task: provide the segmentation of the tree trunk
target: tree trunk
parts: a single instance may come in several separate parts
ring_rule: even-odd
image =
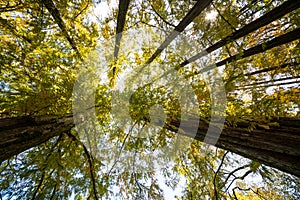
[[[190,58],[186,60],[182,63],[181,62],[180,67],[183,67],[188,64],[200,58],[208,53],[210,53],[227,44],[235,40],[247,35],[252,32],[272,22],[297,9],[300,7],[300,1],[289,0],[267,13],[261,17],[244,26],[244,27],[236,31],[230,35],[222,39],[216,43],[205,49],[205,52],[201,52]]]
[[[235,55],[229,57],[218,62],[214,65],[204,68],[195,74],[200,74],[216,68],[232,62],[235,61],[252,56],[256,54],[261,53],[278,46],[300,39],[300,33],[299,35],[300,28],[298,28],[285,34],[279,36],[265,43],[257,45],[241,52]]]
[[[215,146],[238,154],[297,176],[300,176],[300,118],[281,118],[271,121],[274,123],[263,125],[256,125],[250,132],[248,128],[250,123],[255,123],[254,121],[250,121],[238,124],[234,127],[229,126],[225,126]],[[28,149],[38,145],[48,140],[53,137],[70,130],[74,126],[72,117],[64,118],[51,117],[31,118],[18,118],[0,119],[0,162],[1,162]],[[186,135],[191,137],[187,131],[195,129],[191,128],[199,124],[195,139],[203,142],[208,128],[208,124],[202,120],[198,122],[191,119],[181,123],[185,124],[180,126],[178,121],[174,120],[165,125],[168,130],[177,132],[179,126],[186,131]],[[211,138],[215,137],[212,132],[210,135]],[[219,128],[215,127],[216,131]]]
[[[16,118],[0,119],[0,163],[5,160],[26,150],[45,142],[51,138],[57,136],[66,131],[70,130],[73,125],[73,118],[65,118],[41,117],[37,118],[21,117]]]
[[[120,43],[122,35],[123,30],[125,25],[127,11],[129,6],[130,0],[121,0],[123,1],[119,1],[118,15],[117,20],[116,37],[115,47],[114,52],[114,56],[117,60],[120,47]]]
[[[154,60],[178,35],[195,19],[212,1],[213,0],[200,0],[202,1],[197,1],[195,5],[192,8],[187,14],[179,23],[174,29],[166,38],[164,41],[157,49],[148,60],[147,60],[145,65],[147,65],[151,64]]]
[[[256,125],[250,132],[249,127],[250,123],[255,123],[253,120],[246,123],[240,123],[235,127],[225,126],[215,146],[220,148],[225,149],[248,158],[297,176],[300,177],[300,119],[292,118],[280,118],[280,119],[272,121],[271,125]],[[195,139],[203,142],[208,129],[208,124],[201,120],[199,123],[198,130]],[[188,131],[190,127],[197,125],[197,122],[190,120],[187,122],[183,122],[184,126],[179,126],[185,131],[187,136],[189,136]],[[167,128],[173,131],[177,131],[180,123],[172,121]],[[210,133],[210,138],[212,139],[218,136],[214,136],[214,133]],[[214,127],[216,131],[219,128]]]

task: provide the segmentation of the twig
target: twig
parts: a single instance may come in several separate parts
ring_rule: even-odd
[[[86,146],[79,140],[70,132],[66,132],[67,136],[69,136],[72,140],[77,142],[83,147],[84,151],[85,154],[88,160],[89,168],[92,182],[94,197],[97,200],[98,200],[96,188],[96,183],[93,170],[92,156],[90,154]]]
[[[240,177],[236,177],[234,178],[226,189],[225,191],[227,191],[233,183],[234,181],[239,179],[242,180],[252,172],[252,170],[248,170],[244,175]]]
[[[128,133],[124,139],[119,152],[117,157],[109,171],[108,170],[107,177],[108,177],[115,166],[119,160],[121,154],[125,145],[127,139],[131,134],[132,130],[136,124],[138,122],[135,122],[130,129]]]
[[[219,8],[218,10],[213,2],[212,1],[212,5],[218,13],[223,20],[235,31],[236,31],[236,28],[223,16],[219,10]]]
[[[229,173],[227,177],[224,182],[226,183],[230,177],[230,176],[234,175],[234,173],[238,171],[246,168],[250,166],[250,164],[248,164],[237,168]]]
[[[148,1],[152,9],[159,18],[168,25],[173,27],[177,27],[175,25],[169,22],[162,17],[156,10],[151,2],[152,1]]]
[[[222,156],[221,162],[216,172],[215,173],[213,180],[214,187],[214,191],[216,200],[218,200],[218,193],[216,183],[216,179],[217,175],[219,172],[224,162],[226,156],[229,152],[228,150],[225,154],[224,152],[223,158]]]
[[[50,199],[51,200],[54,198],[56,191],[57,183],[56,183],[53,189]]]

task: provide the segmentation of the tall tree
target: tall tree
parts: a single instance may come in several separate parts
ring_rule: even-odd
[[[92,13],[93,3],[96,9],[105,4],[88,0],[76,1],[47,0],[39,2],[31,1],[0,2],[1,43],[0,62],[0,100],[0,175],[1,198],[8,199],[68,199],[72,192],[76,198],[98,199],[102,197],[144,199],[163,199],[162,175],[167,186],[174,189],[183,175],[185,182],[181,199],[192,199],[285,198],[299,198],[298,178],[300,174],[299,151],[300,142],[299,95],[299,35],[299,3],[294,1],[234,1],[177,1],[173,0],[139,1],[122,1],[106,18],[95,23],[97,12]],[[160,87],[151,82],[136,90],[130,99],[129,116],[120,111],[114,114],[112,107],[116,96],[112,96],[113,87],[105,81],[112,68],[124,70],[116,70],[113,76],[116,80],[130,68],[138,70],[151,64],[165,66],[170,69],[175,69],[192,86],[199,105],[196,110],[188,110],[201,117],[180,120],[182,114],[179,101],[170,88],[173,79]],[[212,102],[209,86],[197,73],[209,71],[208,76],[221,71],[226,93],[226,121],[220,137],[214,147],[203,144],[208,128],[218,132],[220,127],[210,125]],[[96,89],[91,95],[95,96],[95,110],[98,128],[80,113],[72,113],[72,101],[76,98],[84,110],[85,100],[94,100],[91,96],[83,98],[76,91],[72,93],[76,79],[82,78],[76,72],[83,63],[86,74],[94,73],[96,67],[102,73],[100,83],[86,79],[78,85],[85,89],[97,84]],[[127,42],[125,35],[115,38],[116,34],[144,26],[154,27],[166,34],[151,33],[158,46],[142,44],[141,50],[127,55],[122,55]],[[189,46],[186,55],[178,54],[175,38],[183,34],[200,45]],[[172,152],[178,133],[195,138],[178,152]],[[159,103],[165,111],[165,124],[160,128],[162,120],[152,121],[151,109]],[[217,67],[201,68],[195,62],[208,52]],[[101,138],[92,137],[96,145],[91,145],[79,135],[81,130],[86,135],[97,136],[98,132],[104,133]],[[97,40],[102,41],[113,37],[113,45],[109,44],[105,50],[97,49]],[[104,65],[99,55],[103,52],[113,57],[114,62]],[[261,187],[251,183],[251,176],[262,179]],[[149,130],[158,134],[141,135],[148,124],[153,125]],[[74,128],[73,118],[83,125],[84,129]],[[136,77],[131,84],[137,85],[143,81],[142,77]],[[162,170],[158,171],[152,165],[154,161],[160,164]],[[159,72],[153,70],[146,75],[150,76]],[[197,134],[188,133],[196,128]],[[125,120],[133,121],[123,126]]]

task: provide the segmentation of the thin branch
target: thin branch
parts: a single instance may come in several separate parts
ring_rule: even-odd
[[[281,86],[285,85],[298,84],[299,86],[299,80],[295,80],[297,81],[284,82],[282,83],[277,83],[265,85],[259,85],[255,87],[255,88],[264,88],[276,86]],[[237,90],[246,90],[253,89],[254,87],[244,87],[246,88],[240,87],[242,88],[237,88]]]
[[[174,29],[166,38],[164,42],[163,42],[146,62],[142,70],[151,63],[152,63],[157,56],[160,55],[163,50],[180,34],[196,17],[210,4],[212,0],[201,0],[203,1],[198,1],[188,13],[179,23]]]
[[[147,23],[143,21],[139,22],[148,26],[156,28],[164,32],[165,33],[167,33],[167,31],[160,27],[158,27],[154,25]]]
[[[40,170],[43,171],[42,176],[36,189],[34,192],[34,193],[31,199],[33,200],[35,199],[37,194],[40,189],[45,177],[45,172],[47,165]],[[62,139],[62,134],[60,134],[54,145],[51,147],[49,155],[48,153],[45,159],[45,162],[46,164],[49,158],[53,153],[54,150]],[[52,170],[52,172],[50,174],[54,172]]]
[[[56,193],[57,183],[56,183],[53,189],[50,199],[51,200],[53,199]]]
[[[213,180],[214,190],[216,200],[218,200],[218,193],[216,183],[216,179],[217,175],[219,172],[224,162],[226,155],[230,152],[228,151],[227,150],[225,154],[224,152],[223,158],[222,156],[221,162],[216,172],[215,172]]]
[[[252,72],[250,72],[246,74],[242,75],[244,76],[248,76],[255,75],[260,73],[272,71],[278,69],[282,69],[292,66],[296,67],[297,66],[300,64],[299,62],[293,62],[289,63],[286,63],[279,66],[275,66],[267,68],[266,68]]]
[[[236,28],[223,16],[218,8],[217,9],[215,5],[212,1],[212,5],[223,20],[235,31],[236,31]]]
[[[233,194],[236,189],[237,189],[241,191],[250,191],[250,190],[254,193],[258,195],[259,197],[264,199],[266,200],[268,199],[264,198],[261,194],[260,195],[257,188],[257,191],[253,190],[252,188],[248,188],[244,189],[245,188],[239,188],[241,187],[237,186],[233,188],[233,190],[232,188]]]
[[[137,123],[136,121],[131,127],[128,133],[125,137],[122,144],[119,152],[117,157],[112,166],[108,172],[107,175],[108,178],[110,174],[115,166],[119,161],[119,159],[125,145],[127,139],[131,134],[132,131],[134,127]]]
[[[84,151],[85,154],[88,160],[89,167],[91,178],[93,190],[94,196],[95,199],[98,200],[97,192],[96,187],[96,181],[94,175],[93,165],[92,160],[92,156],[89,152],[86,146],[79,140],[69,131],[70,132],[66,132],[66,135],[70,137],[72,140],[77,142],[83,147]]]
[[[90,1],[88,1],[85,7],[74,17],[73,16],[73,20],[77,20],[75,19],[82,14],[89,6],[90,5]]]
[[[249,170],[246,172],[245,173],[243,176],[237,177],[234,178],[226,189],[225,191],[227,191],[234,182],[234,181],[239,180],[244,180],[251,172],[252,174],[252,170]]]
[[[251,166],[249,165],[251,164],[248,164],[237,168],[229,173],[227,177],[224,182],[225,183],[229,180],[230,176],[234,175],[234,173],[240,170],[244,169]]]
[[[149,3],[152,9],[159,18],[168,25],[173,27],[177,27],[175,25],[169,22],[162,17],[156,10],[150,0],[148,0]]]
[[[232,189],[235,200],[239,200],[238,199],[235,193],[235,192],[234,188],[233,191]]]
[[[244,85],[243,87],[254,86],[260,85],[264,84],[277,82],[280,81],[292,80],[295,79],[300,78],[300,75],[295,77],[291,76],[293,77],[288,77],[276,79],[272,79],[267,81],[261,81],[249,84]]]
[[[35,191],[34,192],[32,197],[31,200],[34,200],[35,199],[38,192],[39,191],[44,180],[45,174],[45,169],[44,169],[40,180],[38,185]]]

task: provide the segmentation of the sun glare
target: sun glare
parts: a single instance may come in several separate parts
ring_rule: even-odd
[[[218,11],[212,11],[208,13],[207,13],[205,17],[206,20],[214,21],[216,18],[218,13],[216,12]]]

